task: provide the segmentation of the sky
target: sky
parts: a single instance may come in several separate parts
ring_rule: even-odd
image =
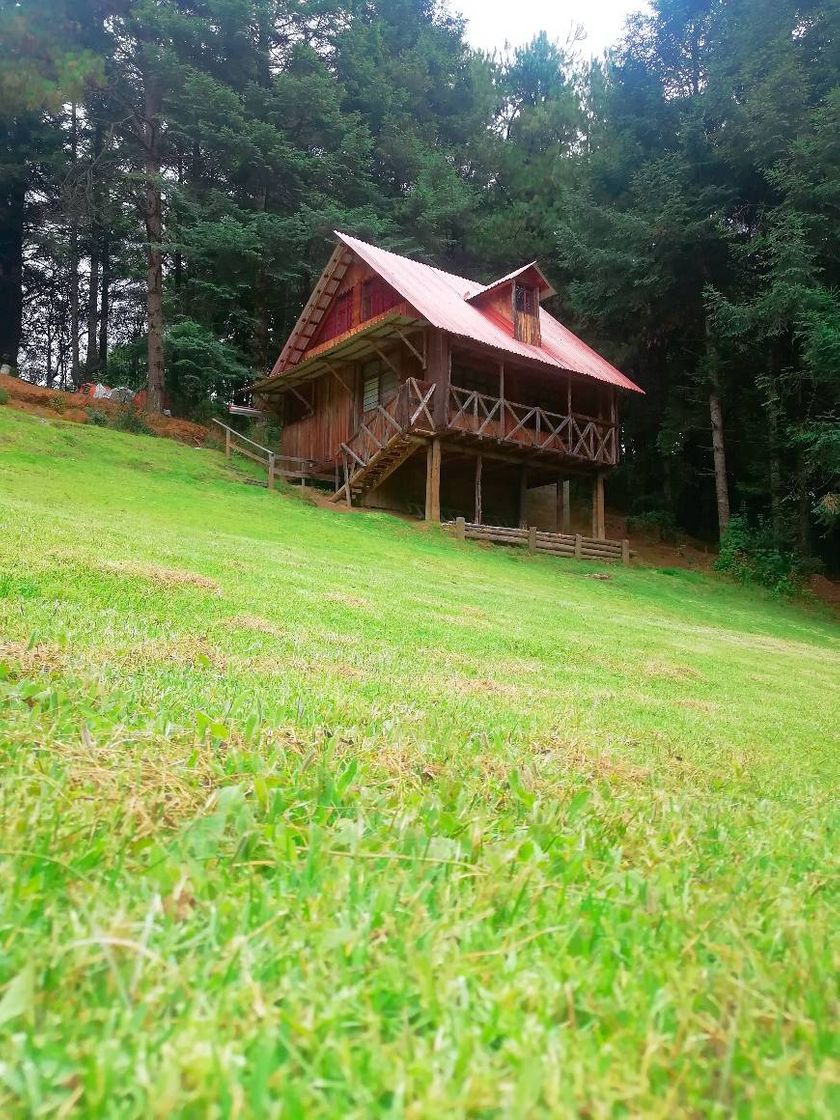
[[[488,50],[503,47],[506,40],[515,46],[528,41],[540,30],[546,30],[550,37],[564,42],[574,24],[582,24],[587,36],[586,40],[578,45],[579,52],[585,56],[598,55],[619,37],[627,14],[647,7],[643,0],[447,0],[450,10],[463,15],[468,20],[467,37],[473,47]]]

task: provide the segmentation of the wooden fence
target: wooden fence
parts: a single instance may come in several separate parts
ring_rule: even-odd
[[[539,552],[572,558],[629,563],[631,554],[628,540],[602,540],[575,535],[539,531],[535,527],[525,528],[511,528],[467,523],[464,518],[457,518],[455,522],[448,523],[448,527],[454,528],[456,538],[463,540],[477,540],[500,544],[525,546],[532,553]]]
[[[297,457],[280,455],[248,438],[218,420],[214,419],[214,423],[225,432],[225,455],[229,459],[234,451],[264,467],[268,473],[268,489],[274,489],[277,475],[287,479],[299,479],[302,483],[311,475],[314,468],[314,461]]]

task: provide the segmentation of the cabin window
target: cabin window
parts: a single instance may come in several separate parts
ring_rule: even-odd
[[[535,293],[533,289],[523,285],[517,284],[515,287],[515,307],[516,311],[522,314],[534,316],[536,312],[536,304]]]
[[[397,389],[397,380],[395,372],[389,368],[384,368],[380,362],[373,362],[363,366],[363,411],[368,412],[383,404],[393,396]]]
[[[325,315],[319,335],[319,342],[324,342],[348,331],[352,324],[352,290],[348,290],[337,297]]]
[[[366,321],[379,315],[391,309],[399,300],[397,293],[379,277],[372,277],[363,283],[361,298],[361,321]]]
[[[539,346],[541,342],[541,335],[539,315],[539,302],[534,288],[520,284],[514,284],[513,315],[514,337],[520,341]]]

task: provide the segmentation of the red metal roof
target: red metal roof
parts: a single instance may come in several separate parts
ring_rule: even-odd
[[[556,294],[554,290],[535,261],[517,269],[485,286],[480,288],[469,297],[470,300],[475,300],[479,297],[495,290],[517,279],[524,274],[533,271],[539,280],[539,286],[540,298]]]
[[[644,392],[639,387],[541,307],[540,314],[542,344],[538,346],[518,341],[495,320],[468,301],[487,286],[373,246],[337,231],[336,236],[404,297],[432,326],[504,352],[560,369],[575,372],[631,391]]]

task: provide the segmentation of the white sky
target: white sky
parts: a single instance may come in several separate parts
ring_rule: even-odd
[[[467,38],[474,47],[487,50],[503,47],[506,41],[515,46],[527,42],[542,29],[552,38],[565,42],[573,25],[581,24],[586,32],[586,40],[578,45],[578,51],[585,56],[598,55],[619,38],[626,15],[646,7],[645,0],[447,0],[450,10],[468,19]]]

